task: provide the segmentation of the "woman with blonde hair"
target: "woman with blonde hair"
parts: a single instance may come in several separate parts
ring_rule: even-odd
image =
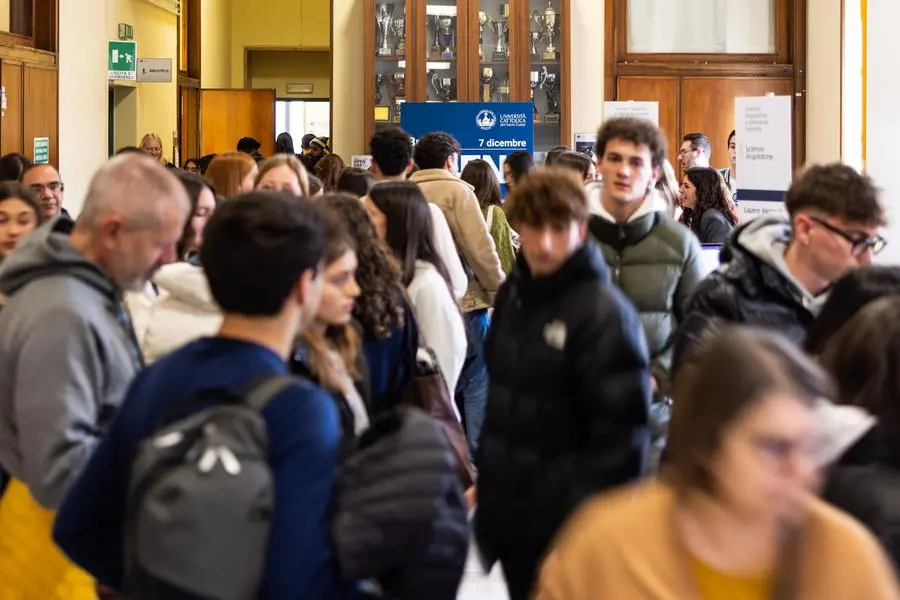
[[[309,175],[306,169],[296,156],[285,154],[278,154],[267,159],[260,164],[258,173],[255,180],[255,189],[285,191],[299,197],[309,196]]]
[[[175,168],[174,164],[170,163],[163,157],[162,150],[163,147],[161,139],[156,133],[148,133],[143,136],[140,145],[140,151],[151,156],[157,161],[168,168]]]
[[[660,194],[667,204],[669,216],[677,220],[681,217],[682,208],[681,205],[681,195],[679,182],[674,168],[669,160],[666,158],[663,162],[663,167],[661,175],[655,186],[655,188]]]
[[[240,152],[228,152],[216,156],[210,163],[205,175],[220,195],[226,199],[235,197],[253,190],[258,171],[258,166],[251,156]]]

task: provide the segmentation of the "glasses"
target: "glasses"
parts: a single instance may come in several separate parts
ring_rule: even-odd
[[[863,234],[853,235],[817,217],[811,217],[811,220],[821,226],[825,229],[837,235],[846,241],[851,244],[851,251],[854,257],[858,257],[868,250],[873,256],[878,254],[887,246],[887,241],[880,235],[869,237]]]
[[[42,184],[33,184],[28,187],[35,193],[42,193],[45,189],[54,192],[59,192],[64,191],[64,184],[61,182],[52,182],[46,185]]]

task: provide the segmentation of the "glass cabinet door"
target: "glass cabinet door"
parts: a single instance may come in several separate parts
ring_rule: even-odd
[[[478,35],[478,51],[479,69],[477,74],[478,80],[478,97],[472,100],[487,102],[505,102],[510,100],[511,61],[510,45],[511,29],[514,19],[510,1],[492,0],[478,0],[479,4],[477,27]]]
[[[427,101],[451,102],[459,100],[459,87],[458,83],[460,52],[462,42],[459,37],[459,25],[457,0],[426,0],[424,22],[422,26],[426,28],[425,61],[425,97]]]
[[[375,3],[375,28],[374,111],[375,131],[400,123],[400,110],[407,97],[406,87],[407,65],[407,30],[408,13],[406,0],[390,0]]]
[[[560,53],[568,50],[561,47],[561,26],[563,22],[561,14],[561,0],[530,0],[530,26],[528,51],[530,55],[530,65],[529,81],[531,98],[534,104],[535,152],[543,154],[559,144],[561,137],[561,108],[562,66]]]

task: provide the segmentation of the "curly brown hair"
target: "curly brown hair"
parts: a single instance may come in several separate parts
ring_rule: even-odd
[[[328,210],[335,211],[344,223],[356,247],[358,266],[356,276],[361,292],[353,313],[367,331],[382,339],[389,337],[394,330],[404,326],[405,314],[404,290],[401,281],[401,272],[390,251],[378,236],[368,214],[357,197],[346,193],[325,194],[321,204]]]
[[[338,185],[342,174],[345,168],[345,164],[343,160],[340,156],[332,154],[321,159],[317,164],[315,168],[315,174],[322,182],[326,194],[338,191]]]

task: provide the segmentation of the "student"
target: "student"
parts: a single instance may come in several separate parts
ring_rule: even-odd
[[[326,241],[318,211],[291,195],[279,192],[254,192],[222,204],[208,224],[201,256],[212,294],[226,316],[217,335],[190,343],[144,371],[132,386],[115,423],[61,509],[55,528],[55,539],[66,553],[105,585],[121,592],[126,575],[124,539],[125,505],[132,468],[128,457],[134,457],[138,445],[155,431],[162,417],[177,403],[206,389],[242,387],[266,374],[286,374],[286,361],[297,336],[309,326],[317,311],[322,290],[320,266]],[[260,598],[329,600],[344,597],[330,544],[330,519],[341,436],[338,413],[327,393],[308,381],[299,380],[275,398],[262,410],[270,447],[270,464],[276,497]]]
[[[507,193],[511,193],[518,181],[525,175],[533,171],[536,167],[532,155],[525,151],[516,151],[509,154],[503,164],[503,178],[507,189]]]
[[[305,168],[297,157],[291,154],[278,154],[263,161],[259,166],[259,170],[255,179],[255,188],[262,190],[275,190],[288,192],[298,197],[310,195],[310,178]]]
[[[490,562],[500,560],[512,600],[528,600],[541,560],[559,527],[579,502],[596,493],[637,479],[641,474],[649,437],[648,418],[651,379],[647,349],[637,312],[612,282],[599,248],[586,240],[589,214],[583,183],[572,175],[551,170],[524,176],[507,201],[508,211],[522,238],[520,260],[499,293],[485,348],[490,383],[485,421],[476,462],[479,468],[478,503],[475,529],[479,547]]]
[[[734,228],[740,221],[737,208],[719,173],[714,169],[707,167],[691,167],[686,171],[681,188],[680,203],[683,209],[680,222],[693,231],[702,244],[724,244]]]
[[[249,192],[254,188],[254,182],[258,173],[257,162],[247,154],[242,152],[227,152],[216,156],[211,161],[204,174],[210,181],[220,195],[227,199]]]
[[[42,223],[43,219],[40,207],[34,195],[28,188],[14,181],[2,181],[0,185],[0,265],[13,252],[23,238],[34,230]]]
[[[504,274],[508,275],[516,260],[516,250],[514,238],[518,238],[510,225],[501,204],[499,183],[493,168],[488,162],[481,159],[469,161],[463,171],[460,178],[473,187],[491,236],[494,241],[496,249]]]

